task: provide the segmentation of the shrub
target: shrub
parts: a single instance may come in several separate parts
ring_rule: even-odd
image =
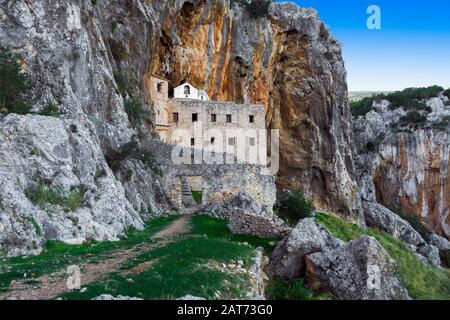
[[[112,170],[118,170],[121,162],[128,158],[131,158],[139,160],[150,169],[157,174],[161,176],[162,172],[152,152],[140,147],[137,141],[134,140],[124,145],[117,151],[113,150],[107,153],[106,158],[107,161]]]
[[[118,26],[118,23],[117,22],[113,22],[111,25],[111,32],[113,33],[117,30]]]
[[[38,205],[41,209],[45,210],[49,209],[49,206],[59,206],[63,207],[65,211],[69,212],[73,212],[82,206],[83,201],[85,192],[83,189],[77,188],[73,188],[68,194],[61,188],[56,188],[49,186],[47,182],[41,180],[37,186],[28,188],[25,192],[26,196],[33,204]]]
[[[422,237],[426,238],[429,233],[431,233],[430,229],[423,223],[420,216],[416,214],[412,213],[407,213],[397,205],[392,203],[387,207],[403,219],[410,223],[410,224]]]
[[[440,250],[440,255],[441,261],[443,266],[447,268],[450,268],[450,249]]]
[[[109,39],[109,44],[111,51],[112,54],[115,60],[120,62],[126,60],[128,57],[128,52],[126,47],[123,43],[118,41],[114,39]]]
[[[39,114],[45,116],[59,117],[60,115],[59,108],[55,105],[52,103],[48,103]]]
[[[363,116],[367,114],[369,112],[373,110],[373,103],[374,99],[371,97],[366,97],[361,100],[352,102],[350,103],[351,111],[354,117],[355,116]]]
[[[445,90],[443,94],[446,96],[450,99],[450,87],[449,89]]]
[[[288,224],[292,226],[296,224],[300,219],[311,217],[315,209],[313,204],[305,198],[304,194],[300,192],[291,192],[288,196],[287,201],[281,205],[278,209],[278,213],[281,218],[285,220]]]
[[[115,82],[116,82],[118,89],[119,93],[123,96],[124,96],[128,93],[130,86],[130,82],[131,78],[129,72],[126,72],[122,70],[119,71],[114,73]]]
[[[243,7],[252,19],[256,19],[264,17],[268,15],[268,11],[270,4],[274,1],[270,0],[233,0],[229,3],[232,5],[235,3],[237,3]]]
[[[128,116],[129,120],[133,127],[137,127],[141,125],[144,118],[150,115],[151,114],[147,111],[143,109],[142,105],[137,99],[133,98],[130,98],[126,100],[125,105],[125,110]]]
[[[399,123],[401,126],[405,126],[411,124],[412,124],[415,126],[422,125],[426,123],[427,119],[428,118],[424,115],[423,115],[416,111],[412,111],[414,112],[410,112],[405,116],[401,117]]]
[[[359,101],[353,102],[350,103],[352,114],[355,116],[365,115],[373,109],[372,106],[374,101],[387,100],[391,103],[390,108],[395,109],[401,107],[412,110],[426,110],[426,105],[420,100],[427,99],[438,96],[438,94],[444,90],[441,86],[431,86],[430,87],[416,88],[407,88],[402,91],[399,91],[387,94],[379,94],[372,97],[367,97]]]
[[[15,55],[7,48],[0,46],[0,112],[9,113],[27,114],[31,108],[26,101],[23,100],[23,96],[30,89],[28,77],[21,71],[21,67],[18,61],[18,57]]]

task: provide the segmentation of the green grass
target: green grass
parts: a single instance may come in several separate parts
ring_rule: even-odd
[[[269,300],[324,300],[329,299],[328,295],[315,293],[312,289],[308,288],[304,285],[303,279],[297,278],[289,281],[285,281],[280,279],[271,279],[268,284],[266,288],[266,295]]]
[[[52,103],[48,103],[39,114],[45,116],[59,117],[60,116],[60,112],[58,107],[54,104]]]
[[[190,294],[214,300],[216,292],[220,292],[220,297],[226,299],[243,298],[248,286],[248,279],[246,275],[236,275],[225,273],[213,268],[204,267],[210,261],[220,264],[232,261],[242,260],[245,266],[250,266],[255,253],[255,244],[259,245],[264,243],[268,246],[269,239],[256,239],[256,237],[243,237],[231,235],[227,227],[227,221],[212,218],[205,216],[193,216],[192,221],[192,230],[187,234],[179,237],[175,242],[142,255],[124,265],[122,269],[127,270],[147,261],[155,261],[154,265],[148,270],[136,275],[125,275],[119,272],[111,273],[108,281],[89,284],[86,292],[74,291],[61,297],[65,299],[90,299],[101,294],[122,295],[138,297],[146,299],[171,299]]]
[[[201,234],[206,235],[213,238],[220,238],[236,242],[247,243],[255,248],[259,247],[263,247],[267,255],[270,255],[274,248],[274,244],[278,243],[282,239],[277,237],[271,238],[263,238],[255,236],[247,235],[234,234],[229,231],[228,226],[228,221],[224,220],[201,215],[202,216],[195,216],[192,221],[193,229],[196,234]]]
[[[77,264],[88,261],[91,259],[97,259],[105,257],[114,250],[122,248],[128,248],[140,243],[149,241],[150,236],[165,227],[173,221],[175,217],[159,218],[148,222],[145,231],[129,230],[127,237],[121,241],[111,242],[92,242],[79,245],[70,245],[59,242],[51,241],[46,244],[43,253],[37,256],[19,257],[2,260],[0,260],[0,268],[1,272],[0,283],[0,291],[7,289],[12,280],[23,279],[26,273],[26,277],[36,277],[50,273],[73,264]],[[86,255],[93,256],[90,258]]]
[[[67,192],[60,188],[55,188],[50,186],[44,181],[40,181],[37,186],[28,188],[25,193],[28,198],[33,204],[38,205],[41,209],[45,210],[50,211],[52,206],[59,206],[63,207],[65,211],[69,212],[71,211],[75,211],[82,206],[84,197],[85,191],[79,188],[73,188],[71,191]]]
[[[39,236],[43,235],[42,234],[42,230],[38,223],[36,221],[32,216],[31,218],[29,218],[30,223],[34,226],[36,235]]]
[[[397,261],[399,277],[413,299],[420,300],[446,300],[450,299],[450,271],[444,268],[440,269],[426,264],[421,261],[408,249],[404,243],[388,234],[374,229],[369,228],[366,230],[362,230],[357,226],[335,216],[320,213],[315,216],[318,222],[328,228],[333,235],[344,241],[354,240],[365,234],[375,237],[391,256],[391,257]]]
[[[202,202],[202,191],[194,190],[192,190],[192,195],[194,199],[197,204],[201,204]]]

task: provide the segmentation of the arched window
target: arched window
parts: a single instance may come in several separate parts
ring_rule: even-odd
[[[184,88],[184,94],[186,95],[190,95],[190,86],[188,85],[187,84]]]

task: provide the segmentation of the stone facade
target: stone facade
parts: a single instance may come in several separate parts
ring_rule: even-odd
[[[266,209],[266,211],[271,215],[276,198],[276,193],[275,178],[265,166],[246,164],[234,164],[230,165],[224,164],[174,164],[171,158],[173,149],[176,145],[167,143],[157,140],[146,141],[144,145],[148,150],[159,150],[155,154],[156,160],[160,165],[164,173],[162,178],[165,191],[171,200],[174,209],[183,209],[182,194],[181,189],[182,185],[181,180],[183,177],[187,178],[196,177],[197,181],[201,181],[202,187],[202,205],[205,206],[215,203],[222,203],[230,200],[242,192],[246,192],[257,202]]]
[[[147,82],[148,82],[146,86],[148,92],[147,94],[151,101],[153,101],[155,116],[155,123],[156,129],[162,139],[165,139],[167,132],[169,128],[169,114],[170,110],[168,109],[169,95],[169,82],[165,79],[161,77],[155,76],[151,76]]]
[[[162,141],[200,148],[212,147],[219,152],[235,153],[237,148],[241,146],[246,148],[259,147],[267,151],[266,134],[258,131],[265,129],[265,114],[263,105],[245,104],[239,104],[231,102],[210,101],[206,93],[187,83],[174,89],[174,98],[169,100],[169,82],[161,77],[151,76],[149,82],[148,88],[150,92],[149,97],[154,103],[156,128]],[[235,129],[244,131],[234,132]]]

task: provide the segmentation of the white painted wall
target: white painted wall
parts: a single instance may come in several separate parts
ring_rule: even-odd
[[[179,86],[174,89],[174,98],[194,99],[195,100],[205,100],[205,101],[209,100],[209,98],[205,91],[199,90],[190,84],[186,83]],[[188,86],[189,88],[189,94],[185,94],[185,87]]]
[[[198,99],[198,90],[193,86],[188,83],[185,83],[174,89],[174,98],[181,98],[194,99]],[[185,87],[188,86],[190,90],[189,93],[190,94],[185,94]]]

